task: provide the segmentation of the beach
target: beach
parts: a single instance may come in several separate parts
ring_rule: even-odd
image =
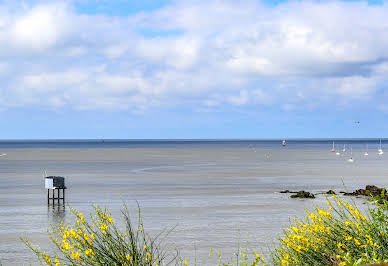
[[[33,244],[39,244],[43,249],[53,250],[48,241],[46,229],[59,220],[72,221],[69,205],[86,214],[91,213],[93,204],[109,208],[114,218],[119,221],[121,207],[125,202],[136,219],[137,202],[141,208],[145,228],[151,235],[175,227],[166,240],[171,248],[180,249],[180,255],[193,264],[212,265],[219,260],[215,257],[209,258],[210,249],[221,250],[222,256],[226,261],[241,247],[248,246],[258,252],[266,253],[277,240],[282,228],[296,215],[302,216],[306,208],[311,208],[315,205],[325,206],[325,194],[318,194],[316,199],[290,199],[288,194],[280,194],[280,190],[306,190],[317,194],[332,189],[337,191],[358,189],[368,184],[385,186],[388,159],[377,154],[378,140],[346,140],[338,141],[341,151],[339,157],[331,152],[331,140],[288,141],[286,147],[281,147],[281,141],[144,141],[38,142],[0,142],[0,153],[7,153],[0,160],[0,262],[4,265],[38,264],[32,252],[20,241],[19,237],[28,237]],[[44,170],[49,175],[64,175],[67,188],[66,199],[69,206],[47,206],[47,192],[44,188]],[[354,163],[348,163],[349,150],[342,154],[343,143],[353,148]],[[366,142],[369,142],[369,157],[363,156]]]

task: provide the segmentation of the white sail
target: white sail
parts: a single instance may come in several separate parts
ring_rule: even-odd
[[[351,156],[348,160],[348,162],[353,163],[354,161],[352,154],[352,145],[351,147]]]
[[[384,150],[383,152],[381,144],[381,138],[380,140],[380,145],[378,150],[378,154],[380,155],[384,154]]]

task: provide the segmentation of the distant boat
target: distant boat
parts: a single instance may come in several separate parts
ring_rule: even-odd
[[[348,162],[353,163],[354,161],[354,159],[352,157],[352,145],[351,147],[351,156],[349,160],[348,158]]]
[[[339,156],[340,154],[338,147],[338,144],[337,146],[337,150],[336,155]]]
[[[345,143],[342,150],[342,152],[346,152],[346,150]]]
[[[331,152],[335,152],[335,150],[334,145],[335,145],[333,140],[333,145],[331,151]]]
[[[368,152],[368,142],[366,145],[366,150],[364,154],[364,156],[368,156],[369,155]]]
[[[286,145],[286,140],[283,140],[282,142],[282,146],[285,147]]]
[[[378,151],[379,156],[380,155],[384,154],[383,149],[382,151],[381,140],[380,138],[380,145]]]

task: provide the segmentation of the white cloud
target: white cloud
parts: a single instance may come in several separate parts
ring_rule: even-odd
[[[72,25],[71,26],[72,17],[68,10],[66,5],[60,3],[58,4],[47,5],[34,7],[24,13],[14,15],[8,22],[8,35],[9,39],[8,45],[13,46],[20,49],[18,51],[24,54],[21,50],[28,51],[28,50],[40,52],[53,47],[66,39],[66,35],[70,33]]]
[[[70,2],[32,2],[24,6],[9,2],[0,6],[0,78],[3,85],[1,92],[4,106],[45,105],[55,108],[128,110],[143,111],[152,108],[186,105],[194,110],[204,106],[211,109],[226,105],[242,107],[246,105],[266,105],[290,111],[307,106],[318,106],[329,101],[340,104],[351,100],[372,101],[377,97],[377,87],[386,81],[388,70],[388,21],[384,18],[388,12],[388,5],[370,6],[362,2],[289,2],[270,7],[253,0],[240,1],[224,0],[211,1],[189,0],[185,1],[174,1],[169,5],[154,11],[144,12],[126,17],[111,17],[107,15],[89,15],[77,14]]]
[[[188,68],[195,64],[197,59],[200,46],[199,40],[185,36],[184,37],[170,38],[172,37],[165,38],[161,38],[143,39],[138,43],[135,51],[137,56],[143,58],[152,62],[161,64],[173,67],[179,69],[183,69]]]

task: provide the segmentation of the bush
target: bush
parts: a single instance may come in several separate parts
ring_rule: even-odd
[[[171,264],[176,259],[177,254],[171,256],[161,247],[163,236],[168,233],[164,232],[153,238],[147,235],[144,231],[140,210],[138,214],[138,226],[134,228],[131,222],[128,209],[124,206],[122,212],[125,225],[125,232],[121,231],[114,222],[108,209],[103,210],[99,207],[94,207],[95,214],[91,218],[91,223],[89,223],[83,214],[74,209],[71,209],[72,214],[76,217],[76,222],[71,226],[61,223],[56,226],[52,226],[49,232],[50,240],[57,248],[58,252],[52,255],[48,254],[37,247],[33,247],[31,243],[26,239],[21,239],[37,256],[42,264],[53,265],[113,265],[154,266]]]
[[[332,199],[327,199],[328,209],[317,208],[312,212],[307,212],[306,218],[296,218],[292,225],[286,229],[278,247],[273,250],[271,259],[272,265],[355,265],[388,262],[388,214],[388,202],[381,197],[372,197],[375,207],[371,208],[364,215],[355,205],[350,204],[342,198],[338,198],[333,195]],[[122,210],[125,226],[125,232],[120,231],[114,222],[109,211],[95,206],[95,214],[91,218],[91,224],[86,220],[83,214],[74,209],[70,210],[76,218],[76,222],[71,226],[61,223],[49,230],[50,239],[59,252],[50,255],[36,247],[32,246],[28,240],[22,239],[33,251],[38,257],[42,264],[53,265],[127,265],[155,266],[172,264],[188,265],[188,261],[178,258],[178,252],[170,256],[162,246],[164,232],[154,238],[149,237],[144,231],[139,209],[138,216],[138,226],[133,227],[126,207]],[[218,253],[219,265],[237,265],[241,266],[256,265],[266,265],[266,260],[251,249],[239,249],[234,259],[222,264],[220,250]],[[212,250],[209,255],[211,258]]]
[[[373,208],[369,209],[366,215],[362,214],[360,210],[354,205],[349,204],[342,198],[336,198],[334,195],[332,200],[327,199],[328,209],[324,209],[316,208],[314,212],[307,212],[307,217],[303,219],[296,218],[294,224],[284,231],[284,237],[280,239],[280,244],[274,251],[272,255],[274,265],[355,265],[371,263],[379,263],[388,261],[388,242],[387,233],[388,229],[387,204],[386,202]]]

